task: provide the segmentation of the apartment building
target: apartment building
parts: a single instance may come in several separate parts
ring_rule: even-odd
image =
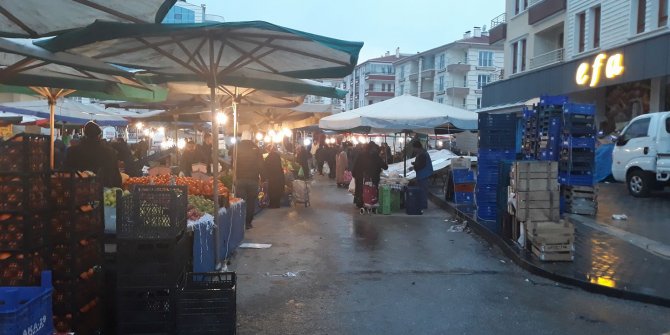
[[[490,82],[495,81],[501,72],[504,58],[502,45],[490,45],[487,30],[475,26],[472,31],[467,31],[461,39],[405,58],[394,63],[396,95],[408,94],[441,103],[465,109],[474,110],[481,106],[482,88]]]
[[[670,109],[668,77],[670,73],[670,29],[668,25],[668,0],[506,0],[506,13],[493,19],[490,34],[490,44],[503,46],[505,54],[503,77],[484,88],[483,107],[503,106],[547,94],[569,96],[573,101],[596,104],[601,128],[612,130],[639,114]]]
[[[396,88],[395,79],[394,63],[408,56],[401,54],[398,48],[393,56],[389,51],[381,57],[368,60],[356,66],[353,73],[344,78],[341,88],[348,91],[344,104],[346,110],[350,110],[380,102],[394,97]]]

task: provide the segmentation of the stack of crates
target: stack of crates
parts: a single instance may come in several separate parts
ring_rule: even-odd
[[[538,124],[537,109],[535,108],[530,109],[524,106],[523,113],[523,121],[524,129],[523,127],[522,148],[522,152],[524,159],[533,160],[537,159],[538,151],[539,153],[539,135]]]
[[[178,283],[188,268],[192,246],[189,238],[185,235],[187,204],[187,186],[134,185],[128,197],[117,192],[117,243],[116,326],[119,334],[138,334],[171,333],[175,332],[175,300]]]
[[[468,168],[452,168],[452,174],[454,193],[454,202],[456,206],[461,212],[468,213],[474,213],[475,197],[475,187],[476,183],[474,171]]]
[[[593,174],[595,170],[595,106],[586,104],[575,104],[571,103],[564,106],[563,129],[559,167],[559,179],[562,185],[579,186],[594,186]]]
[[[46,259],[48,252],[48,242],[47,237],[44,233],[49,222],[49,215],[50,209],[48,196],[49,164],[49,136],[26,134],[19,134],[5,141],[0,141],[0,253],[4,255],[0,260],[0,286],[36,286],[40,284],[41,271],[46,269]]]
[[[535,107],[537,111],[537,118],[538,146],[537,159],[545,161],[554,161],[558,160],[561,141],[561,119],[563,115],[563,106],[567,101],[567,97],[563,96],[544,96],[540,98],[540,103]]]
[[[20,334],[43,335],[52,335],[54,330],[52,319],[52,292],[51,273],[47,271],[41,273],[41,286],[13,287],[0,287],[0,334]]]
[[[499,177],[499,162],[506,160],[514,160],[516,157],[516,138],[518,121],[516,115],[510,114],[498,114],[478,113],[478,120],[480,141],[479,144],[476,192],[477,216],[491,230],[499,233],[501,229],[496,223],[498,212],[497,197]]]
[[[50,245],[49,265],[53,275],[53,319],[57,332],[74,332],[78,334],[93,334],[102,330],[104,325],[103,318],[102,283],[104,215],[103,208],[103,193],[102,186],[98,179],[85,173],[71,172],[56,172],[51,175],[50,196],[52,211],[49,227]]]

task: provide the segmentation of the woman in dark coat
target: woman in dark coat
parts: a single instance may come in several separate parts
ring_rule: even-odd
[[[358,208],[363,207],[363,184],[366,179],[370,179],[375,186],[379,186],[381,171],[388,169],[388,165],[383,161],[379,155],[379,147],[374,142],[370,142],[365,147],[364,152],[359,154],[354,164],[352,172],[355,182],[355,187],[354,202]]]
[[[270,145],[268,148],[268,156],[265,158],[263,166],[263,179],[268,182],[269,208],[279,208],[280,206],[281,198],[284,193],[284,187],[285,183],[283,170],[281,162],[281,158],[276,151],[274,146]]]

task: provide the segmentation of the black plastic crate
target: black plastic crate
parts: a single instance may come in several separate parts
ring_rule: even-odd
[[[68,209],[54,210],[49,227],[52,241],[61,241],[73,239],[78,240],[85,239],[91,237],[102,237],[104,232],[103,209],[102,204],[97,203],[88,207],[86,211],[82,211],[81,208],[66,210]]]
[[[117,240],[117,256],[116,260],[117,278],[117,285],[118,289],[135,288],[175,288],[179,280],[190,267],[192,251],[192,243],[189,237],[185,236],[179,239],[161,241],[151,240],[147,241],[129,240]]]
[[[5,252],[0,260],[0,286],[40,286],[41,272],[47,269],[47,265],[45,261],[45,252],[41,250],[30,252]]]
[[[0,142],[0,173],[8,172],[17,173],[39,173],[46,172],[50,169],[49,160],[49,152],[50,147],[49,136],[29,134],[18,134],[7,140]]]
[[[44,211],[49,208],[48,189],[48,177],[45,175],[33,174],[35,175],[0,174],[0,211],[29,211],[31,212]]]
[[[60,171],[55,173],[51,177],[50,189],[51,195],[51,205],[56,209],[82,209],[88,205],[103,204],[103,189],[101,184],[97,178],[88,176],[78,172],[64,172]]]
[[[89,238],[91,239],[84,239],[73,242],[65,241],[53,245],[50,255],[50,266],[53,271],[53,275],[54,279],[70,279],[80,277],[85,279],[88,275],[85,273],[90,273],[102,265],[104,261],[102,252],[103,248],[99,239]]]
[[[175,327],[175,289],[164,288],[151,290],[133,289],[124,290],[118,289],[116,297],[117,301],[116,306],[117,323],[116,324],[118,334],[170,334],[174,333]]]
[[[102,303],[102,273],[96,271],[93,276],[86,279],[76,278],[68,280],[54,280],[53,307],[54,314],[59,315],[74,314],[88,312],[98,305]]]
[[[234,272],[213,272],[211,273],[188,273],[181,289],[177,291],[176,309],[177,329],[177,334],[236,334],[236,276]]]
[[[117,235],[118,239],[170,239],[180,235],[186,229],[188,198],[187,186],[137,185],[133,185],[130,197],[117,197]],[[118,206],[118,201],[122,204]]]
[[[4,213],[0,212],[0,251],[29,251],[42,248],[46,242],[45,234],[48,223],[48,217],[44,214],[35,214],[6,212]]]
[[[595,169],[595,164],[592,162],[577,162],[559,161],[559,167],[558,165],[559,170],[575,174],[576,173],[592,173]]]

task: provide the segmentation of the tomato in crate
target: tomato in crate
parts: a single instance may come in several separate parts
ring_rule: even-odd
[[[39,214],[22,214],[4,213],[0,215],[0,251],[25,251],[34,250],[43,247],[44,243],[44,231],[46,224],[46,216]]]
[[[36,251],[36,252],[27,253],[15,252],[0,252],[0,286],[19,286],[36,285],[40,283],[40,272],[46,269],[45,263],[42,254]]]

